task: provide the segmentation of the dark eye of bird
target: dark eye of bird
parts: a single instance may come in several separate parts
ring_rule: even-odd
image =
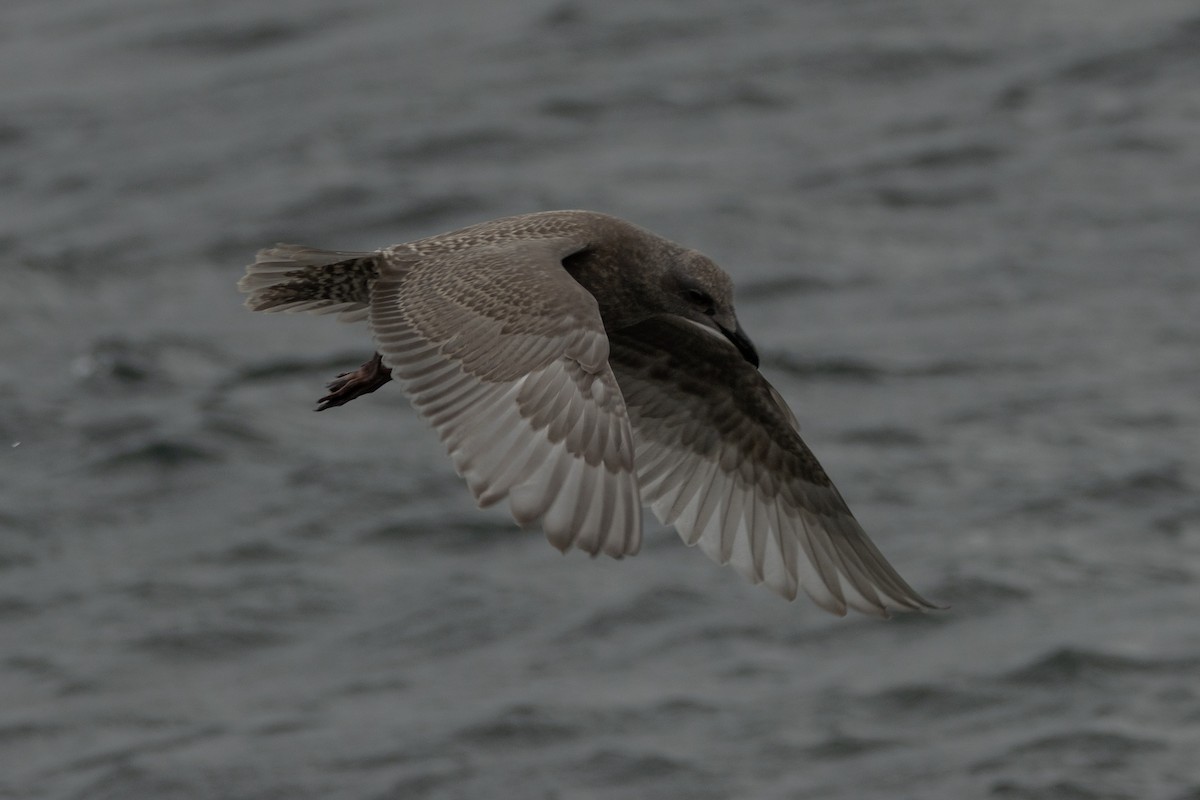
[[[701,290],[689,288],[685,290],[685,296],[688,301],[693,304],[705,308],[706,313],[711,314],[715,312],[713,300],[708,294]]]

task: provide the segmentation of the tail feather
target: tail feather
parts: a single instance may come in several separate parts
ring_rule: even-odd
[[[274,247],[261,250],[238,284],[240,291],[249,294],[245,304],[254,311],[306,312],[320,314],[339,313],[342,321],[359,321],[366,318],[371,288],[378,275],[379,252],[328,251],[288,244],[279,244]]]

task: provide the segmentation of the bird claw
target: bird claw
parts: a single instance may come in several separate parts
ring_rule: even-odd
[[[383,365],[381,355],[375,354],[373,358],[352,372],[341,373],[334,380],[327,384],[328,394],[318,400],[317,412],[334,407],[343,405],[358,397],[375,391],[391,380],[391,370]]]

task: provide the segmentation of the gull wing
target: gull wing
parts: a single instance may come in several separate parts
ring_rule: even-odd
[[[637,552],[641,537],[641,503],[634,467],[633,442],[624,400],[608,362],[609,344],[595,299],[564,270],[561,260],[586,244],[568,237],[451,243],[445,249],[402,246],[383,251],[367,317],[380,354],[417,409],[444,441],[455,467],[483,507],[507,498],[514,518],[524,526],[540,518],[548,540],[563,552],[570,547],[617,557]]]
[[[624,396],[634,434],[638,478],[644,500],[664,524],[673,524],[688,545],[697,545],[719,564],[729,564],[754,583],[764,582],[775,592],[793,600],[801,588],[821,607],[840,615],[850,608],[885,617],[890,609],[915,610],[936,607],[918,595],[899,575],[869,539],[800,435],[793,415],[763,376],[730,344],[679,318],[660,316],[610,334],[610,361]]]

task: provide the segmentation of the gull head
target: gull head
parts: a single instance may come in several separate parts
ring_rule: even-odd
[[[688,252],[684,258],[679,259],[664,273],[665,311],[681,317],[730,342],[750,364],[759,367],[759,359],[756,349],[738,322],[733,302],[733,285],[729,276],[707,257],[695,252]]]

